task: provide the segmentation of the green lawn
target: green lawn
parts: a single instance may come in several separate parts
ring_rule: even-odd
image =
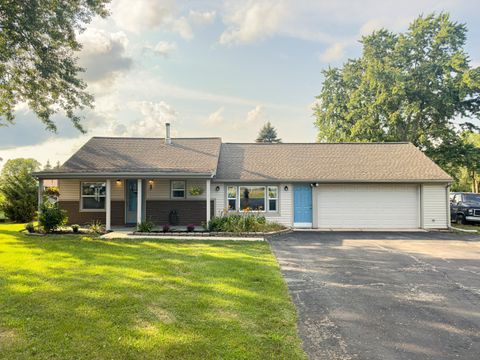
[[[153,240],[118,240],[108,241],[79,236],[30,237],[19,233],[20,225],[0,224],[0,359],[270,359],[305,359],[296,330],[296,314],[276,262],[266,242],[240,242]]]
[[[452,225],[453,227],[467,230],[473,230],[477,232],[478,233],[480,233],[480,226],[475,224],[467,224],[463,225],[458,223],[452,223]]]

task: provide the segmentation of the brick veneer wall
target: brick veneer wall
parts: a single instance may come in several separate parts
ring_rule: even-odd
[[[158,225],[169,224],[169,214],[171,210],[176,210],[178,215],[179,225],[184,225],[193,224],[198,226],[205,222],[206,218],[205,200],[187,200],[183,201],[167,200],[146,200],[146,213],[147,219]],[[78,224],[83,225],[96,220],[100,221],[105,225],[105,212],[83,212],[79,211],[80,207],[79,201],[60,201],[60,207],[68,212],[68,224]],[[111,226],[121,226],[125,224],[125,201],[111,201]],[[211,215],[214,216],[214,202],[212,199],[211,204]]]
[[[146,200],[146,218],[158,225],[169,224],[169,215],[170,211],[175,210],[177,211],[179,221],[179,225],[184,225],[193,224],[198,226],[206,221],[206,208],[204,200],[187,200],[183,201],[167,200]],[[211,201],[211,215],[214,216],[214,201]]]
[[[105,225],[106,216],[106,212],[90,212],[92,211],[84,212],[80,211],[80,205],[79,201],[60,201],[59,203],[61,208],[67,211],[68,215],[68,224],[77,224],[84,225],[95,220],[101,221]],[[111,225],[124,225],[124,201],[111,201]]]

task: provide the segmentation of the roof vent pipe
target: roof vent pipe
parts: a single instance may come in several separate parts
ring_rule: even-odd
[[[171,144],[172,140],[171,142],[170,129],[170,123],[167,123],[165,124],[166,128],[165,143],[167,144]]]

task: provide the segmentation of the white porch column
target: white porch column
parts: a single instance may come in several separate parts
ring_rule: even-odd
[[[143,191],[142,190],[142,179],[138,179],[137,182],[137,224],[140,224],[142,221],[142,205],[143,201],[142,196]]]
[[[105,200],[106,202],[105,206],[106,212],[106,230],[109,231],[111,230],[111,180],[107,178],[106,183],[106,196]]]
[[[42,202],[43,202],[43,195],[44,185],[44,181],[43,179],[39,179],[38,190],[38,213],[40,214]]]
[[[211,204],[210,206],[211,200],[211,181],[212,180],[208,179],[206,181],[206,225],[208,229],[208,223],[210,222],[211,214]]]

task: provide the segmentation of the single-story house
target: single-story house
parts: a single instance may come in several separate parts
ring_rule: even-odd
[[[228,212],[259,211],[268,219],[291,227],[306,228],[417,229],[446,228],[450,225],[449,202],[449,186],[452,179],[422,152],[410,143],[223,143],[220,138],[164,138],[93,137],[58,169],[35,173],[41,183],[46,179],[58,179],[60,206],[68,211],[69,222],[83,224],[99,219],[109,229],[113,226],[133,225],[148,219],[158,225],[175,222],[179,225],[206,223],[212,217]]]

